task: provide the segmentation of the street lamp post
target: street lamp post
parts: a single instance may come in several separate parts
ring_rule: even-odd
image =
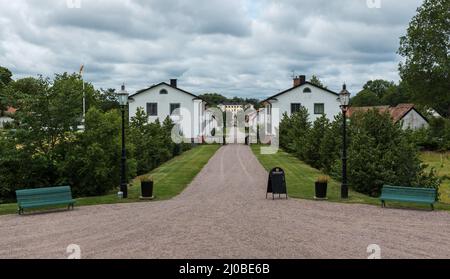
[[[341,194],[341,198],[343,199],[347,199],[348,197],[348,193],[347,170],[347,144],[346,125],[347,113],[349,105],[350,95],[346,88],[346,87],[345,83],[342,90],[339,95],[339,99],[341,104],[341,108],[343,116],[343,141],[342,164],[342,177]]]
[[[120,190],[123,194],[123,198],[127,198],[127,189],[126,168],[126,157],[125,136],[125,113],[126,107],[128,103],[128,93],[125,89],[125,85],[122,85],[121,89],[117,94],[119,103],[121,108],[122,116],[122,146],[121,167],[121,179]]]

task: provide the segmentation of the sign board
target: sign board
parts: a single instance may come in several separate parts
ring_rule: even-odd
[[[268,194],[271,193],[274,200],[275,198],[275,194],[278,194],[280,199],[282,194],[286,196],[286,200],[288,197],[287,192],[287,188],[286,183],[285,174],[284,170],[278,167],[273,169],[269,172],[269,174],[268,183],[266,197],[267,199]]]

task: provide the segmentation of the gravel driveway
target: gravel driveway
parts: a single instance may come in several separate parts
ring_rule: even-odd
[[[81,258],[368,258],[367,245],[379,244],[382,258],[450,258],[450,213],[441,211],[435,212],[389,209],[365,205],[354,205],[298,200],[265,200],[267,174],[247,146],[229,145],[218,151],[186,190],[174,199],[168,201],[83,207],[75,207],[75,211],[37,214],[20,217],[15,215],[0,216],[0,258],[67,258],[66,247],[72,243],[81,246]]]

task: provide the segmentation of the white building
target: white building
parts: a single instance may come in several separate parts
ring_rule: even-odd
[[[392,119],[396,123],[401,123],[403,130],[409,129],[416,130],[422,128],[428,128],[429,126],[428,120],[417,110],[415,108],[414,104],[400,104],[395,107],[385,106],[359,107],[350,107],[347,114],[349,117],[353,114],[357,112],[366,112],[370,110],[376,110],[380,113],[389,113]]]
[[[226,117],[230,117],[230,121],[228,123],[233,127],[237,126],[237,122],[238,114],[244,112],[244,105],[237,103],[225,103],[223,104],[219,104],[218,107],[224,112],[226,112]]]
[[[207,102],[195,95],[182,89],[178,88],[176,79],[171,79],[170,84],[163,82],[138,91],[129,97],[129,115],[130,119],[136,115],[136,112],[139,107],[144,109],[148,116],[149,122],[154,122],[157,118],[162,123],[169,115],[174,122],[178,124],[182,133],[183,137],[194,140],[198,142],[202,142],[205,132],[205,128],[210,121],[206,119],[207,115],[206,111],[207,107]],[[215,125],[208,124],[210,127]]]
[[[301,107],[305,107],[309,113],[310,121],[313,122],[324,114],[331,122],[335,116],[341,113],[339,98],[339,94],[326,88],[323,88],[306,81],[306,77],[302,75],[294,78],[292,87],[273,96],[266,99],[262,103],[265,109],[261,112],[260,118],[265,120],[269,124],[266,130],[267,134],[274,134],[275,131],[271,128],[276,128],[278,127],[284,113],[288,113],[288,116],[298,111]]]

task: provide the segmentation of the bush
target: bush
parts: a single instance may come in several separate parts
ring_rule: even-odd
[[[430,126],[428,128],[424,128],[417,130],[413,131],[409,131],[409,136],[411,141],[415,143],[419,148],[426,150],[444,152],[450,150],[450,119],[442,118],[438,118],[430,117],[429,122]]]
[[[425,167],[419,159],[419,153],[414,141],[412,141],[411,132],[403,131],[399,123],[395,124],[391,119],[389,114],[380,114],[377,110],[364,113],[356,113],[349,119],[348,128],[348,182],[353,189],[359,192],[373,196],[379,196],[383,184],[409,186],[432,187],[438,189],[440,182],[433,171],[426,173]],[[302,160],[316,168],[320,168],[325,172],[337,179],[341,179],[342,125],[342,116],[338,116],[331,124],[325,117],[318,118],[311,129],[307,120],[308,116],[303,110],[289,117],[285,114],[280,124],[280,146],[287,151],[295,154]]]
[[[66,183],[72,186],[73,193],[78,196],[90,196],[104,194],[118,186],[120,182],[121,166],[121,116],[119,110],[112,110],[105,113],[97,109],[93,108],[86,113],[86,125],[84,133],[79,133],[70,146],[65,155],[64,161],[60,161],[61,183]],[[127,175],[129,179],[136,175],[136,163],[133,157],[133,148],[131,144],[127,144]]]
[[[373,196],[378,196],[384,184],[408,186],[412,186],[439,187],[434,183],[429,184],[425,182],[431,182],[435,177],[432,173],[424,174],[424,167],[419,159],[417,147],[409,139],[406,132],[403,131],[400,125],[393,122],[388,114],[381,114],[374,110],[366,113],[354,114],[351,118],[351,140],[348,151],[348,172],[349,182],[356,191]]]
[[[302,160],[305,160],[306,156],[306,150],[307,136],[309,132],[311,125],[308,119],[308,112],[305,107],[301,107],[301,109],[297,112],[288,117],[286,113],[284,114],[279,127],[280,142],[280,146],[287,151],[293,153]]]
[[[323,166],[322,157],[320,152],[320,148],[325,137],[326,132],[329,128],[330,124],[329,121],[324,114],[314,122],[313,126],[308,133],[306,138],[305,155],[304,153],[305,162],[315,168],[319,169]],[[324,157],[327,155],[323,153]]]

